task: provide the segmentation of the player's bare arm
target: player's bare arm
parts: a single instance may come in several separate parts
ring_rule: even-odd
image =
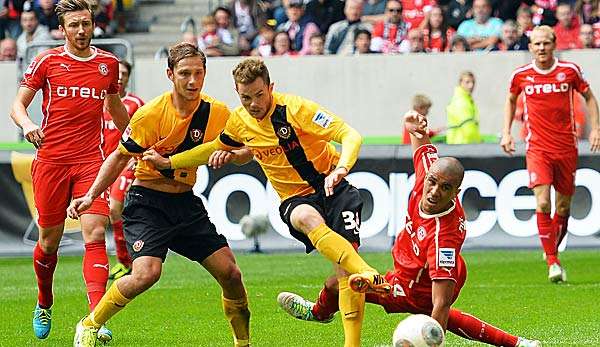
[[[362,143],[362,137],[357,131],[345,123],[342,129],[333,140],[341,144],[342,146],[340,156],[340,158],[336,167],[324,180],[324,188],[326,196],[333,195],[334,187],[341,182],[344,177],[347,176],[357,159]]]
[[[10,115],[16,125],[20,127],[26,140],[33,144],[36,148],[40,148],[43,144],[44,136],[43,132],[39,127],[39,126],[32,121],[28,114],[27,109],[36,93],[34,90],[24,87],[20,87],[12,107],[12,111]]]
[[[105,108],[110,114],[116,127],[123,133],[129,123],[129,115],[126,109],[121,100],[120,95],[117,93],[107,95],[105,101]]]
[[[407,112],[404,116],[404,125],[409,133],[410,135],[413,152],[421,146],[427,144],[431,143],[428,133],[429,133],[427,120],[424,116],[413,110]]]
[[[109,156],[102,165],[94,182],[88,191],[83,197],[75,199],[71,202],[67,210],[67,214],[70,218],[77,219],[79,216],[80,212],[84,211],[90,207],[93,201],[113,183],[127,165],[131,157],[122,153],[118,150],[114,150]]]
[[[240,149],[228,151],[224,150],[218,150],[212,153],[209,158],[207,165],[215,169],[218,169],[231,162],[232,163],[239,166],[243,165],[249,162],[253,159],[253,155],[250,149],[244,148]]]
[[[432,312],[431,317],[438,321],[444,330],[445,331],[447,327],[449,312],[451,307],[453,294],[455,285],[454,281],[446,279],[440,280],[433,280],[432,291],[432,300],[433,308]]]
[[[515,151],[515,144],[514,139],[511,134],[511,129],[514,118],[516,107],[517,95],[509,93],[506,100],[505,104],[504,121],[503,127],[502,138],[500,144],[502,148],[508,155],[512,155]]]
[[[586,101],[587,108],[589,111],[589,116],[591,128],[589,136],[590,147],[592,152],[600,152],[600,117],[598,103],[596,98],[590,88],[586,92],[582,94]]]

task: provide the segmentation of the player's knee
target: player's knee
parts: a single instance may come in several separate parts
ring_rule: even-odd
[[[323,222],[322,217],[312,208],[306,205],[300,205],[293,210],[290,216],[290,220],[293,226],[297,229],[303,232],[308,233],[319,225]]]
[[[161,276],[161,267],[155,266],[146,266],[137,270],[132,273],[136,282],[137,286],[143,291],[149,288],[157,282],[158,282]]]
[[[539,199],[537,203],[537,211],[539,212],[546,213],[550,213],[551,211],[551,204],[549,200],[543,199]]]
[[[243,286],[242,279],[242,275],[241,271],[237,265],[232,264],[229,269],[221,274],[218,279],[219,283],[224,287],[231,288],[237,288]]]
[[[113,222],[121,220],[122,216],[121,209],[119,208],[117,208],[111,205],[110,210],[110,218],[111,222]]]
[[[570,213],[570,204],[566,203],[563,203],[559,202],[556,207],[556,213],[560,216],[568,216]]]
[[[43,238],[40,236],[39,240],[38,238],[38,243],[41,249],[44,254],[53,254],[57,252],[59,247],[60,240],[57,240],[51,237]]]

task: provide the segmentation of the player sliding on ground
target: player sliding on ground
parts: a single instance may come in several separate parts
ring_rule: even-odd
[[[405,116],[405,126],[410,134],[415,172],[415,184],[409,199],[407,218],[405,228],[398,235],[392,250],[395,270],[386,274],[386,279],[392,286],[391,294],[366,293],[367,302],[383,306],[387,313],[401,313],[426,314],[437,320],[442,327],[462,337],[498,346],[519,347],[532,347],[541,346],[540,342],[513,336],[471,315],[452,308],[466,280],[466,265],[460,253],[466,235],[464,211],[457,196],[459,192],[465,169],[457,159],[450,157],[438,158],[437,148],[432,145],[428,136],[426,118],[411,110]],[[338,309],[337,298],[338,289],[334,279],[328,279],[315,304],[295,294],[284,292],[279,294],[278,302],[285,311],[296,318],[309,321],[330,322]]]
[[[232,329],[235,347],[249,346],[249,313],[247,298],[240,271],[224,236],[219,234],[209,219],[202,200],[193,194],[192,187],[196,180],[197,167],[193,165],[177,170],[157,170],[146,162],[138,162],[136,169],[136,178],[128,193],[123,213],[124,233],[133,262],[131,275],[124,276],[115,281],[92,312],[77,324],[73,346],[82,347],[94,346],[98,329],[137,296],[153,286],[161,276],[162,265],[169,249],[201,264],[217,281],[222,289],[223,309]],[[152,100],[136,112],[117,149],[104,162],[96,179],[85,196],[72,201],[68,211],[69,216],[76,218],[91,205],[92,201],[112,184],[128,163],[131,157],[140,156],[148,147],[164,154],[178,153],[212,140],[218,136],[229,116],[229,111],[225,105],[201,92],[204,82],[206,63],[206,56],[195,47],[185,42],[169,48],[167,76],[172,82],[172,90]],[[251,153],[244,149],[239,157],[246,161],[251,160]]]
[[[153,162],[157,168],[174,169],[207,164],[218,167],[235,158],[236,154],[226,151],[245,146],[251,149],[273,187],[281,198],[280,215],[294,237],[305,244],[307,253],[315,249],[328,259],[333,262],[339,287],[339,306],[342,313],[346,347],[359,346],[364,309],[364,293],[367,289],[389,293],[390,286],[381,275],[361,258],[355,250],[359,243],[360,214],[363,204],[358,190],[344,179],[356,161],[361,143],[361,135],[337,116],[315,103],[299,97],[274,92],[266,65],[261,60],[250,58],[237,65],[233,72],[236,89],[242,105],[233,111],[222,134],[211,142],[166,159],[151,151],[147,152],[143,159]],[[337,152],[330,140],[342,144],[341,154]]]

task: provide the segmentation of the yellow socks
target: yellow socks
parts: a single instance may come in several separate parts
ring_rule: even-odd
[[[102,298],[90,315],[84,319],[83,324],[86,327],[92,327],[99,328],[109,320],[113,316],[117,313],[127,304],[131,301],[122,295],[117,286],[118,280],[116,280]]]
[[[324,256],[331,261],[338,264],[346,271],[352,274],[366,272],[377,272],[364,261],[349,242],[341,236],[322,223],[307,234],[315,248]]]
[[[339,287],[339,305],[344,331],[345,340],[344,347],[356,347],[360,346],[361,333],[362,323],[364,315],[365,295],[366,294],[354,292],[348,285],[348,277],[342,277],[338,279]]]
[[[237,299],[229,299],[222,296],[223,310],[225,315],[231,326],[234,339],[234,347],[241,347],[250,346],[249,333],[249,324],[250,312],[248,309],[248,305],[247,296]]]

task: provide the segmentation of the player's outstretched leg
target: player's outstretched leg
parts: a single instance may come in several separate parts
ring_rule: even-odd
[[[328,323],[332,321],[334,317],[333,314],[323,319],[317,318],[313,313],[316,304],[303,298],[298,294],[287,292],[280,292],[277,298],[278,303],[283,310],[293,317],[301,320],[318,322],[321,323]]]
[[[448,319],[448,330],[459,336],[469,339],[478,341],[496,346],[521,347],[540,347],[541,343],[536,340],[530,340],[512,335],[471,315],[456,309],[450,309],[450,313]]]
[[[38,285],[38,301],[34,310],[33,315],[32,323],[35,336],[40,339],[44,339],[48,337],[51,329],[51,324],[52,312],[51,307],[53,303],[53,295],[52,290],[53,276],[58,259],[56,250],[49,254],[44,253],[38,241],[33,252],[33,263]]]

